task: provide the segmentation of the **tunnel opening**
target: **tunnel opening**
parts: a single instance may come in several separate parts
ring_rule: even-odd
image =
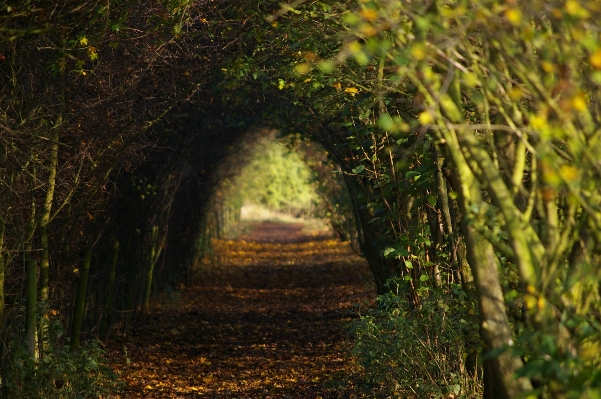
[[[276,129],[263,134],[254,144],[248,144],[244,152],[237,152],[224,161],[218,172],[222,177],[213,194],[205,214],[204,229],[212,229],[214,237],[219,238],[223,236],[234,237],[258,222],[275,222],[300,224],[309,233],[326,237],[333,234],[356,245],[357,237],[349,196],[342,177],[336,173],[336,165],[321,146],[304,140],[298,135],[283,137]]]

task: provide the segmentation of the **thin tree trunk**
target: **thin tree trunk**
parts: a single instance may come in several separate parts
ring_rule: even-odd
[[[32,241],[36,228],[36,207],[35,198],[32,188],[31,208],[30,219],[24,247],[23,259],[26,277],[26,284],[27,288],[26,295],[25,340],[28,353],[32,358],[36,358],[36,341],[37,325],[36,321],[37,305],[37,281],[38,277],[37,266],[37,262],[32,257],[32,252],[33,246]],[[34,167],[32,173],[33,177],[32,184],[33,188],[35,185],[36,172]]]
[[[63,123],[65,104],[65,77],[62,73],[60,80],[60,101],[58,113],[52,129],[52,136],[50,142],[50,153],[47,180],[46,194],[40,217],[39,224],[40,243],[42,251],[40,263],[40,301],[46,309],[49,305],[49,281],[50,253],[48,233],[48,228],[51,218],[52,205],[54,198],[56,183],[56,179],[58,168],[58,157],[60,133]],[[40,321],[40,337],[42,353],[46,350],[49,344],[49,340],[47,335],[49,322],[48,316],[43,314]],[[63,49],[66,44],[63,40]]]
[[[154,225],[152,229],[152,245],[149,258],[149,265],[146,282],[147,282],[144,296],[143,309],[146,310],[150,307],[150,300],[152,289],[154,269],[162,251],[166,237],[166,232],[163,236],[159,244],[158,230],[158,226]]]
[[[3,216],[0,219],[0,333],[4,330],[5,322],[4,324],[5,310],[5,264],[4,245],[4,241],[6,226],[6,220]]]
[[[37,333],[36,325],[37,303],[37,262],[31,258],[31,253],[27,252],[25,256],[25,263],[27,278],[27,290],[25,326],[26,334],[26,345],[28,353],[32,358],[36,358],[36,331]]]
[[[454,132],[447,134],[448,149],[458,173],[459,201],[461,211],[464,216],[461,226],[466,239],[467,257],[473,275],[479,302],[481,325],[480,333],[485,345],[485,349],[490,350],[502,348],[512,345],[512,336],[506,312],[504,298],[500,282],[497,261],[492,244],[471,226],[468,219],[470,204],[485,204],[480,193],[480,186],[469,166],[467,161],[463,156]],[[484,364],[485,377],[484,382],[484,399],[510,399],[532,390],[532,386],[529,380],[525,378],[514,379],[514,374],[523,364],[520,358],[512,355],[508,350],[495,357],[490,359]]]
[[[373,274],[376,285],[377,295],[385,294],[389,290],[386,284],[388,276],[385,275],[380,264],[380,255],[374,248],[370,230],[365,228],[368,223],[367,217],[361,209],[361,205],[359,201],[355,184],[349,176],[343,175],[349,194],[351,200],[351,204],[357,228],[359,245],[363,254],[368,262],[369,267]]]
[[[87,287],[92,254],[92,250],[88,248],[84,252],[84,257],[78,285],[73,317],[71,340],[71,350],[77,350],[80,346],[80,342],[81,330],[83,322],[85,306],[85,302],[87,293]]]
[[[100,335],[99,333],[100,340],[105,341],[108,335],[110,328],[111,324],[113,307],[114,297],[114,290],[116,273],[116,269],[118,257],[119,249],[119,242],[117,239],[113,239],[112,251],[111,256],[110,262],[109,277],[109,283],[107,291],[107,300],[104,315],[100,329]]]
[[[5,243],[6,227],[7,223],[6,219],[8,215],[11,205],[11,200],[10,189],[8,192],[6,203],[3,204],[4,208],[3,214],[0,218],[0,333],[3,333],[5,329],[5,315],[6,307],[5,288],[6,266],[8,263],[8,254],[5,254]],[[14,180],[14,171],[11,171],[8,181],[9,187],[12,187]]]

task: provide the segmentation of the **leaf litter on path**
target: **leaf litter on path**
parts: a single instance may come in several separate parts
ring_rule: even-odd
[[[361,397],[360,390],[353,382],[358,371],[350,356],[350,338],[346,332],[347,324],[357,316],[353,305],[374,298],[369,270],[364,260],[352,252],[348,244],[322,237],[316,239],[302,234],[301,226],[265,223],[256,225],[254,231],[238,240],[218,240],[214,242],[215,259],[202,265],[193,283],[181,292],[181,296],[156,304],[150,313],[141,317],[125,335],[117,333],[106,346],[112,366],[127,385],[118,398],[356,398]]]

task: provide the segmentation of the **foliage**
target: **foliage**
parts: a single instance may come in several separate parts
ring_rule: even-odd
[[[254,155],[234,180],[238,192],[233,195],[239,195],[245,202],[264,205],[272,209],[297,213],[309,213],[316,204],[317,199],[312,182],[312,172],[297,152],[291,149],[287,149],[280,143],[275,140],[261,144],[255,151]]]
[[[71,351],[68,345],[53,347],[42,359],[36,360],[30,357],[24,348],[17,349],[12,356],[10,370],[6,376],[8,397],[12,398],[35,399],[71,399],[105,398],[115,392],[119,385],[116,374],[109,368],[104,351],[99,345],[97,341],[89,340],[78,351]]]
[[[454,297],[440,290],[433,292],[423,302],[419,309],[412,308],[407,295],[407,282],[400,280],[392,280],[388,283],[395,286],[395,291],[378,297],[378,306],[371,309],[352,325],[351,332],[354,337],[353,354],[364,369],[366,382],[376,385],[383,396],[397,398],[446,398],[450,397],[463,398],[472,398],[481,395],[481,385],[473,369],[471,376],[466,370],[464,354],[478,352],[478,338],[477,313],[474,304],[460,297]]]
[[[533,369],[546,375],[542,391],[552,397],[561,397],[573,386],[585,391],[576,368],[551,378],[546,373],[565,361],[556,359],[541,348],[552,348],[575,359],[585,341],[594,347],[601,337],[594,327],[585,340],[577,328],[567,328],[562,321],[583,318],[588,326],[598,324],[599,284],[599,218],[600,200],[597,188],[601,177],[594,157],[599,145],[598,75],[599,31],[593,23],[601,11],[595,1],[476,2],[454,1],[369,1],[340,4],[314,18],[316,24],[335,30],[336,23],[323,22],[334,14],[340,16],[342,40],[335,56],[309,41],[300,43],[300,54],[312,52],[316,56],[292,61],[294,67],[280,88],[289,92],[299,106],[314,114],[319,136],[335,142],[327,148],[336,154],[344,171],[355,178],[372,230],[379,231],[379,241],[368,243],[398,262],[395,272],[415,284],[408,289],[414,306],[419,307],[419,288],[437,283],[437,268],[455,268],[454,283],[470,283],[470,275],[460,276],[464,260],[469,261],[483,321],[481,332],[485,347],[493,350],[498,397],[515,397],[532,391],[536,378],[513,378],[514,373],[534,377]],[[509,321],[503,295],[500,274],[516,272],[520,280],[510,288],[513,296],[525,309],[520,320]],[[515,344],[530,351],[524,359],[503,349]],[[374,261],[373,271],[380,280],[390,272]],[[575,362],[589,378],[589,385],[598,380],[580,360]],[[316,11],[309,6],[297,11],[306,18]],[[599,363],[598,355],[587,361],[593,370]],[[551,346],[533,343],[551,341]]]

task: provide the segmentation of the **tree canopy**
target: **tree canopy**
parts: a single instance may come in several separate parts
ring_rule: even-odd
[[[441,342],[435,353],[456,350],[416,392],[405,366],[390,361],[406,355],[392,344],[373,355],[368,345],[357,351],[371,379],[390,395],[400,389],[403,395],[471,395],[473,378],[482,383],[487,398],[600,396],[600,342],[601,168],[599,164],[599,86],[601,82],[601,8],[595,0],[510,1],[478,0],[389,1],[385,0],[295,2],[284,6],[265,0],[247,2],[190,0],[85,2],[5,1],[0,11],[1,97],[0,134],[0,309],[6,341],[2,360],[6,363],[23,337],[31,357],[42,356],[52,348],[50,327],[56,314],[71,326],[75,350],[82,330],[95,336],[94,320],[104,320],[102,336],[110,329],[112,309],[145,311],[153,293],[190,276],[216,221],[206,215],[221,182],[232,173],[219,162],[234,162],[245,141],[257,140],[255,127],[268,126],[318,142],[330,158],[314,157],[313,173],[322,180],[319,164],[334,163],[349,195],[345,201],[336,201],[338,189],[325,192],[334,210],[357,223],[346,227],[368,260],[382,306],[368,320],[381,336],[409,339],[383,321],[395,314],[420,321],[424,343]],[[310,175],[293,155],[274,151],[269,165],[294,171],[301,180]],[[258,186],[252,184],[259,164],[251,160],[246,190],[272,186],[273,193],[283,187],[272,176]],[[290,193],[279,192],[279,204],[313,201],[289,185]]]

